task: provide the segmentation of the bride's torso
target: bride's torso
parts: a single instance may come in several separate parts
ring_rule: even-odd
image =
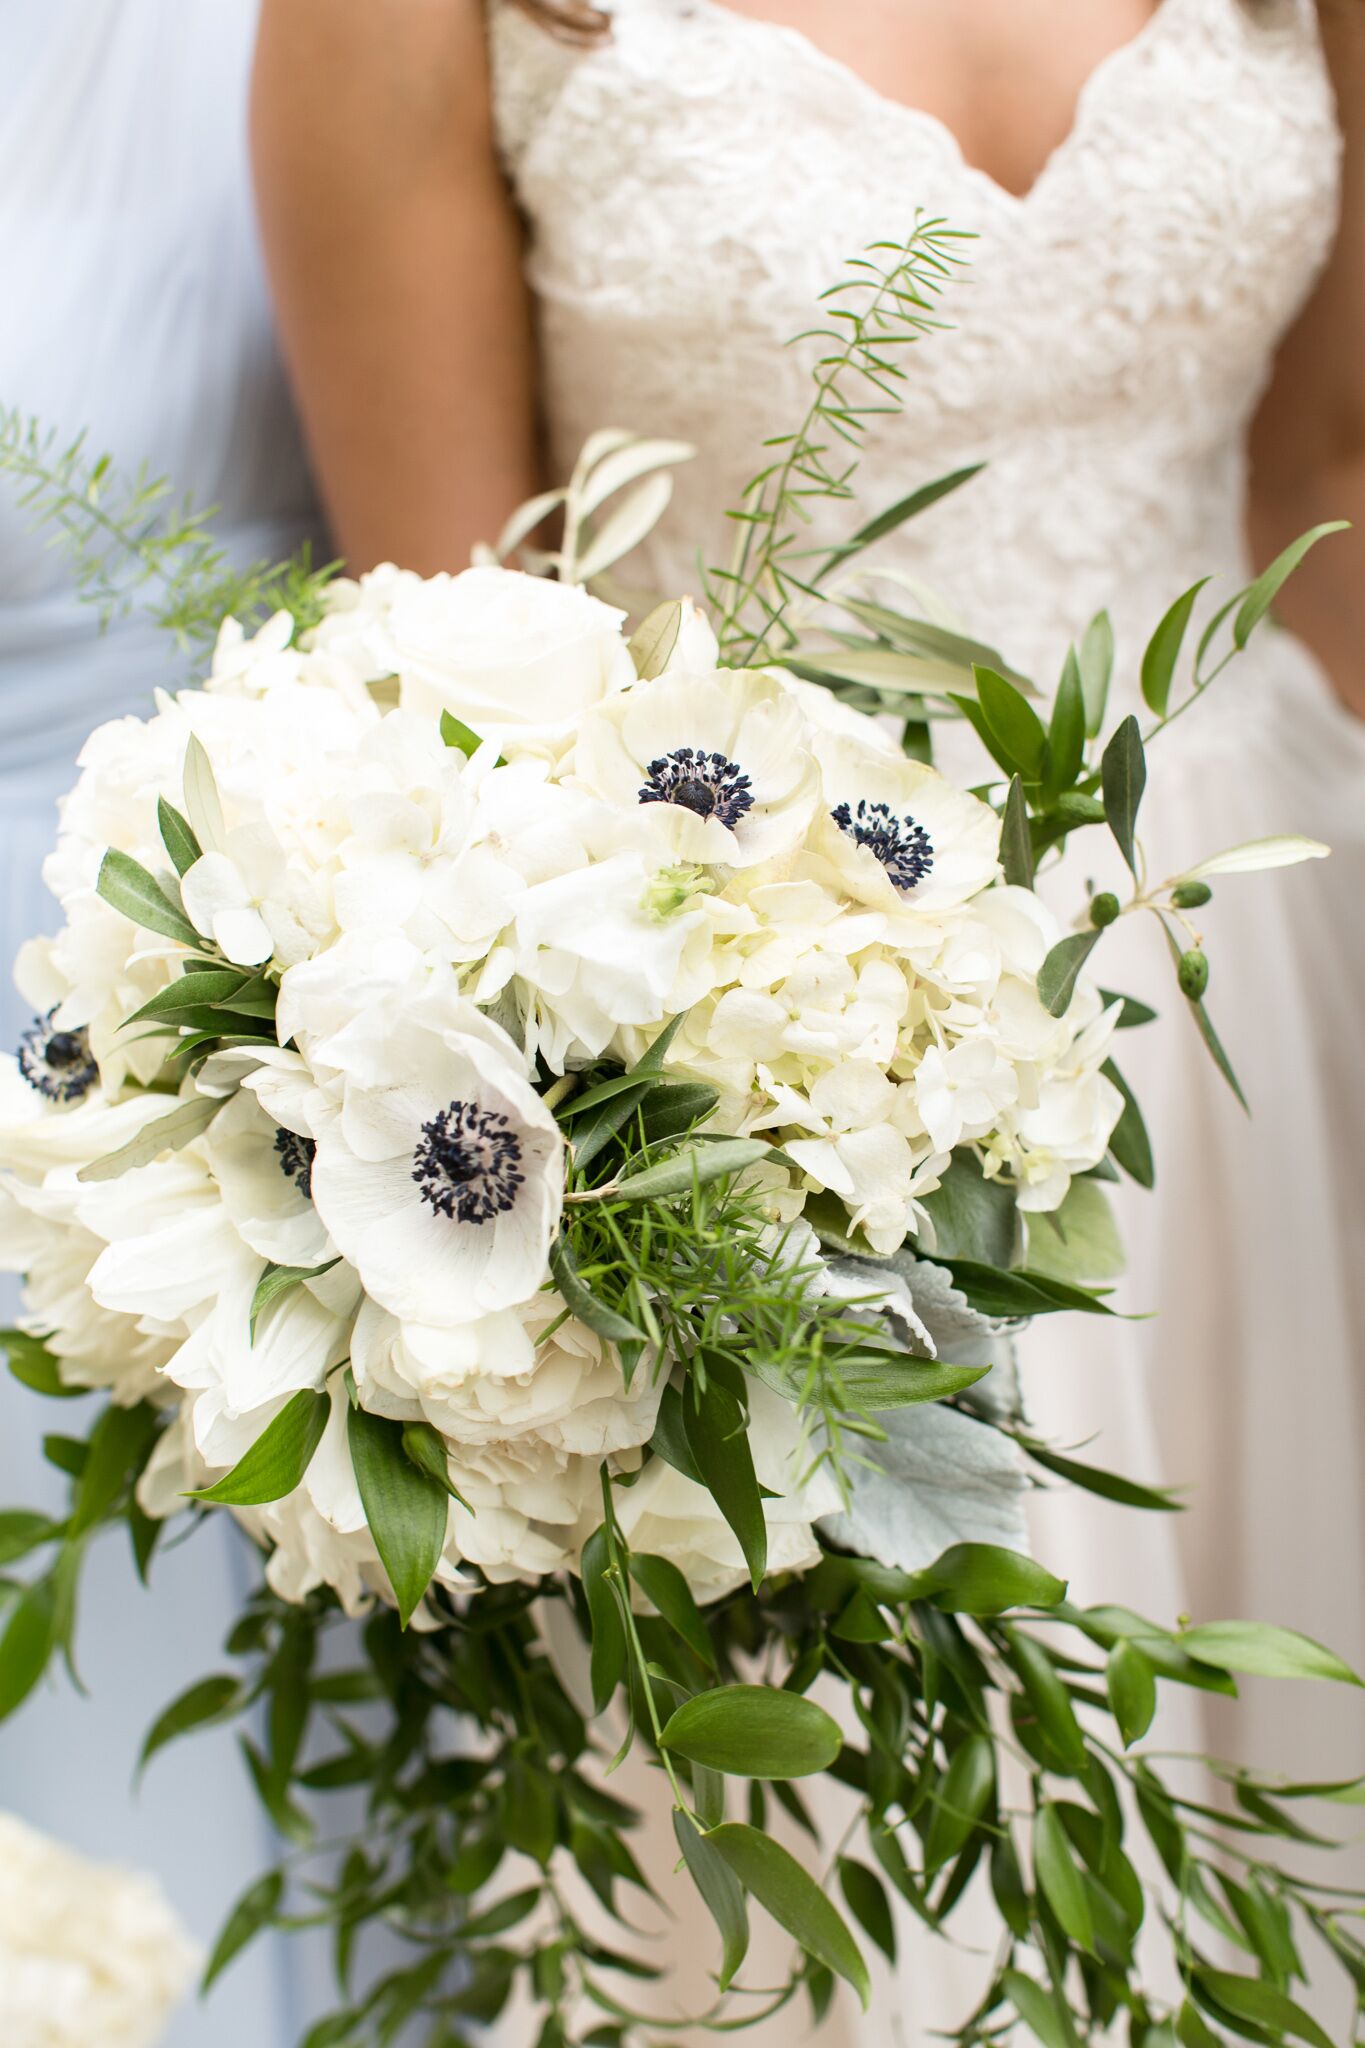
[[[1106,603],[1134,667],[1138,638],[1194,574],[1244,575],[1245,435],[1279,340],[1319,272],[1334,233],[1340,140],[1312,0],[1164,0],[1140,33],[1104,60],[1085,85],[1071,130],[1022,199],[973,166],[941,120],[890,99],[800,35],[705,0],[617,0],[611,40],[585,53],[562,48],[509,5],[493,8],[494,94],[501,146],[531,233],[531,275],[539,303],[547,416],[556,471],[565,473],[585,435],[606,423],[686,439],[700,450],[632,578],[660,590],[695,587],[698,541],[716,561],[729,549],[723,514],[760,462],[763,436],[796,426],[808,401],[810,348],[787,348],[864,244],[903,237],[919,208],[971,233],[968,267],[942,303],[955,332],[928,337],[912,353],[901,416],[876,426],[860,474],[861,509],[872,513],[938,473],[984,458],[987,472],[882,549],[1019,665],[1051,682],[1069,638]]]

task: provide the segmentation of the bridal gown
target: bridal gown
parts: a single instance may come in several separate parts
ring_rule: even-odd
[[[276,356],[254,239],[245,135],[245,88],[255,22],[255,0],[44,0],[0,7],[0,403],[37,415],[68,439],[88,428],[92,450],[169,478],[198,504],[221,507],[218,529],[234,558],[277,558],[296,546],[311,513],[308,481]],[[192,1681],[222,1667],[222,1637],[255,1576],[246,1547],[229,1526],[213,1523],[155,1561],[151,1595],[136,1584],[126,1542],[114,1534],[96,1545],[86,1573],[76,1647],[88,1700],[62,1679],[41,1689],[0,1732],[0,1804],[91,1854],[152,1869],[197,1937],[208,1942],[235,1897],[275,1856],[230,1731],[186,1739],[157,1758],[136,1797],[132,1765],[155,1714]],[[96,615],[77,601],[66,560],[37,535],[0,477],[0,1021],[10,1047],[28,1018],[9,982],[9,964],[23,936],[50,926],[54,913],[37,870],[56,833],[55,797],[73,781],[75,754],[87,731],[106,718],[148,707],[153,686],[184,677],[170,644],[135,614],[101,635]],[[295,1962],[280,1942],[247,1953],[206,2006],[187,2005],[177,2016],[168,2048],[292,2048],[305,2028]],[[0,1389],[0,1502],[57,1506],[59,1481],[39,1458],[40,1431],[71,1426],[4,1376]],[[2,1320],[13,1315],[11,1282],[0,1277]]]
[[[1250,576],[1243,534],[1246,433],[1278,344],[1326,258],[1335,228],[1340,138],[1311,0],[1170,0],[1089,79],[1068,136],[1021,199],[972,166],[939,120],[889,99],[796,32],[729,12],[718,0],[615,0],[612,39],[585,52],[563,48],[507,4],[493,11],[493,76],[502,154],[529,231],[553,468],[563,477],[590,431],[609,424],[694,443],[666,519],[626,569],[630,585],[673,594],[697,586],[697,556],[728,558],[726,522],[770,435],[797,425],[808,403],[810,350],[786,348],[863,245],[903,237],[919,208],[977,236],[942,308],[954,327],[913,350],[901,416],[875,426],[860,473],[861,509],[869,515],[940,472],[985,459],[986,473],[881,547],[878,557],[1051,691],[1068,644],[1104,604],[1119,645],[1110,721],[1141,707],[1136,680],[1146,635],[1181,589],[1212,573],[1206,613]],[[1119,1302],[1156,1320],[1034,1328],[1023,1346],[1028,1401],[1044,1431],[1136,1476],[1189,1484],[1193,1505],[1177,1524],[1070,1495],[1040,1500],[1035,1542],[1083,1600],[1123,1600],[1171,1624],[1181,1611],[1292,1622],[1365,1663],[1365,1266],[1359,1237],[1365,1109],[1357,1046],[1365,1000],[1365,737],[1305,648],[1273,628],[1154,748],[1141,832],[1154,875],[1248,838],[1292,830],[1332,842],[1332,859],[1282,874],[1222,880],[1203,919],[1213,969],[1209,1003],[1255,1112],[1247,1121],[1205,1056],[1156,929],[1111,932],[1092,962],[1101,982],[1153,1001],[1161,1029],[1125,1032],[1118,1054],[1146,1108],[1158,1159],[1158,1198],[1119,1191],[1130,1264]],[[1358,1692],[1257,1687],[1211,1738],[1270,1768],[1359,1771],[1365,1740]],[[961,2019],[967,1999],[936,2010],[920,1954],[856,2038],[916,2045],[934,2019]],[[1111,857],[1092,833],[1055,881],[1068,918]],[[939,759],[966,766],[960,732]]]

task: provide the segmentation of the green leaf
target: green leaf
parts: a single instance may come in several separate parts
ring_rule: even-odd
[[[82,1183],[99,1183],[120,1177],[125,1173],[150,1163],[169,1151],[178,1151],[203,1133],[223,1106],[224,1098],[194,1096],[182,1102],[168,1114],[143,1126],[136,1136],[121,1147],[80,1169],[76,1178]]]
[[[771,1916],[808,1954],[853,1985],[865,2011],[870,2003],[870,1984],[866,1966],[845,1921],[817,1883],[783,1847],[770,1837],[743,1823],[724,1823],[703,1838],[717,1849],[742,1885],[761,1903]]]
[[[286,1497],[301,1483],[325,1430],[330,1414],[330,1399],[324,1390],[304,1389],[294,1394],[230,1472],[210,1487],[190,1493],[189,1498],[231,1506],[261,1505]]]
[[[1076,2048],[1077,2038],[1069,2019],[1054,1996],[1033,1980],[1014,1970],[1005,1970],[1001,1980],[1002,1988],[1021,2017],[1045,2048]]]
[[[690,1816],[682,1809],[674,1809],[673,1824],[679,1847],[694,1881],[722,1936],[722,1964],[718,1982],[721,1992],[727,1989],[748,1952],[749,1928],[743,1888],[725,1858],[710,1839],[700,1833]]]
[[[1181,1504],[1172,1494],[1144,1486],[1123,1477],[1060,1455],[1032,1439],[1021,1436],[1016,1438],[1033,1461],[1087,1491],[1109,1500],[1141,1510],[1171,1512],[1180,1510]]]
[[[723,1382],[712,1361],[708,1358],[706,1390],[702,1393],[694,1376],[682,1400],[687,1444],[703,1483],[739,1542],[756,1592],[767,1568],[767,1526],[747,1435],[745,1411],[735,1391]]]
[[[663,1389],[650,1448],[668,1464],[698,1485],[706,1485],[688,1441],[682,1397],[677,1388],[667,1383]]]
[[[76,1485],[69,1533],[74,1537],[90,1529],[107,1514],[143,1466],[157,1436],[157,1413],[149,1404],[140,1403],[130,1408],[109,1405],[96,1423],[89,1440],[88,1453]]]
[[[1182,2048],[1225,2048],[1222,2038],[1214,2034],[1191,2001],[1185,2000],[1182,2005],[1176,2023],[1176,2036]]]
[[[1123,1097],[1124,1108],[1110,1138],[1109,1149],[1114,1160],[1138,1185],[1150,1189],[1155,1185],[1155,1165],[1150,1141],[1138,1102],[1114,1062],[1110,1060],[1105,1062],[1101,1070]]]
[[[1130,714],[1116,729],[1105,748],[1101,764],[1101,782],[1106,818],[1113,836],[1130,870],[1136,876],[1134,831],[1146,781],[1146,762],[1140,731],[1136,717]]]
[[[1196,1967],[1193,1973],[1193,1987],[1201,2002],[1208,2001],[1216,2018],[1224,2015],[1272,2029],[1310,2044],[1310,2048],[1334,2048],[1330,2039],[1313,2018],[1284,1993],[1267,1983],[1220,1970]]]
[[[103,857],[96,892],[115,909],[139,926],[196,949],[203,944],[200,934],[167,895],[153,876],[135,860],[118,849],[110,848]]]
[[[397,1601],[401,1626],[406,1627],[425,1594],[441,1558],[448,1523],[449,1501],[445,1487],[415,1465],[402,1448],[402,1425],[352,1405],[347,1412],[348,1439],[352,1464],[368,1524]]]
[[[1129,1748],[1147,1732],[1155,1712],[1157,1700],[1156,1680],[1152,1667],[1133,1642],[1121,1639],[1114,1646],[1107,1659],[1106,1681],[1109,1698],[1125,1747]]]
[[[964,1258],[992,1266],[1009,1267],[1018,1253],[1017,1193],[1006,1183],[986,1178],[979,1159],[967,1150],[954,1151],[937,1189],[921,1198],[921,1205],[934,1227],[935,1256],[945,1259]]]
[[[183,876],[203,854],[200,844],[188,822],[177,809],[162,795],[158,800],[157,811],[160,833],[167,852],[178,874]]]
[[[1157,1011],[1136,999],[1108,989],[1101,989],[1100,994],[1106,1009],[1117,1003],[1123,1005],[1117,1021],[1117,1028],[1121,1029],[1138,1027],[1156,1020]]]
[[[467,757],[472,757],[483,743],[482,737],[464,722],[447,710],[442,710],[439,723],[440,737],[446,746],[462,753]]]
[[[196,1015],[204,1008],[227,1002],[246,986],[251,977],[240,969],[215,967],[185,973],[162,989],[126,1020],[127,1024],[158,1018],[174,1019],[183,1014]]]
[[[1060,1018],[1065,1014],[1071,1002],[1079,976],[1101,935],[1098,929],[1069,934],[1050,949],[1038,973],[1037,984],[1039,999],[1052,1016]]]
[[[252,1884],[239,1898],[230,1912],[211,1955],[202,1980],[201,1995],[207,1991],[225,1969],[259,1932],[274,1920],[283,1894],[284,1880],[282,1873],[276,1869]]]
[[[574,1127],[573,1165],[582,1172],[629,1119],[659,1078],[667,1051],[683,1022],[683,1014],[679,1014],[662,1031],[629,1075],[617,1077],[621,1085],[605,1084],[598,1090],[590,1090],[574,1108],[581,1109],[595,1098],[600,1102],[587,1128]]]
[[[1239,650],[1245,648],[1252,634],[1270,608],[1283,585],[1318,541],[1334,533],[1349,530],[1350,521],[1332,521],[1317,525],[1290,544],[1248,588],[1234,621],[1233,632],[1234,643]]]
[[[630,1576],[662,1616],[705,1666],[715,1670],[716,1655],[707,1626],[686,1579],[676,1565],[665,1558],[632,1552],[629,1563]]]
[[[625,1676],[628,1644],[620,1605],[606,1574],[611,1567],[611,1549],[606,1525],[599,1527],[586,1542],[581,1556],[580,1573],[589,1612],[591,1632],[591,1684],[595,1713],[602,1713]]]
[[[663,1199],[689,1193],[697,1186],[740,1173],[767,1157],[772,1147],[763,1139],[727,1138],[713,1143],[691,1147],[674,1157],[626,1177],[605,1190],[615,1199],[634,1201]]]
[[[8,1370],[19,1383],[48,1398],[75,1399],[88,1395],[90,1389],[66,1383],[61,1377],[59,1362],[42,1341],[18,1330],[0,1330],[0,1347],[5,1351]]]
[[[922,1361],[904,1354],[884,1367],[830,1360],[832,1376],[837,1369],[838,1389],[851,1408],[870,1414],[953,1397],[987,1376],[992,1368],[988,1366],[967,1367],[939,1361]],[[784,1382],[782,1391],[791,1392],[790,1376]]]
[[[866,1864],[846,1856],[839,1856],[838,1863],[840,1885],[850,1911],[863,1930],[894,1966],[897,1955],[897,1942],[895,1924],[889,1899],[881,1879]]]
[[[925,1570],[909,1575],[910,1585],[906,1598],[931,1599],[947,1611],[982,1616],[1002,1614],[1016,1607],[1052,1608],[1065,1597],[1066,1583],[1023,1554],[993,1545],[966,1543],[953,1546]]]
[[[1074,650],[1068,653],[1055,699],[1049,727],[1045,786],[1052,797],[1072,788],[1083,768],[1086,731],[1085,704],[1080,672],[1076,656]]]
[[[1034,881],[1034,865],[1029,826],[1028,808],[1021,779],[1016,772],[1011,778],[1002,819],[1000,843],[1000,855],[1004,879],[1007,884],[1032,889]]]
[[[664,672],[677,644],[683,622],[683,606],[679,601],[663,602],[649,613],[627,644],[635,666],[637,678],[642,681],[655,679]]]
[[[1171,606],[1157,627],[1144,653],[1141,671],[1141,688],[1144,701],[1160,718],[1165,716],[1175,669],[1196,600],[1210,579],[1205,576],[1183,593]]]
[[[423,1421],[411,1421],[403,1424],[401,1442],[404,1453],[418,1469],[436,1481],[449,1497],[468,1509],[468,1503],[450,1478],[448,1457],[445,1440],[432,1425]]]
[[[990,732],[1001,752],[1026,781],[1037,781],[1041,775],[1047,736],[1041,721],[1022,693],[993,669],[978,665],[974,670],[978,701]]]
[[[551,1247],[549,1263],[558,1291],[572,1314],[607,1341],[618,1345],[646,1342],[645,1333],[627,1318],[607,1306],[581,1278],[568,1240],[562,1234]]]
[[[651,1089],[641,1105],[641,1120],[646,1143],[656,1144],[665,1139],[683,1136],[708,1119],[719,1101],[719,1091],[708,1084],[699,1082],[660,1083]]]
[[[143,1745],[138,1766],[139,1774],[159,1750],[180,1735],[221,1722],[231,1717],[245,1705],[249,1694],[246,1686],[237,1678],[224,1674],[209,1677],[193,1685],[164,1710],[153,1725]]]
[[[16,1510],[0,1512],[0,1566],[22,1559],[45,1542],[60,1540],[64,1526],[41,1514]]]
[[[259,1317],[278,1299],[308,1280],[330,1272],[340,1261],[337,1257],[311,1268],[303,1268],[272,1264],[267,1264],[254,1292],[249,1314],[249,1333],[253,1343]]]
[[[1237,1621],[1216,1621],[1186,1629],[1176,1636],[1177,1643],[1193,1658],[1227,1672],[1283,1678],[1326,1680],[1361,1686],[1362,1680],[1330,1650],[1303,1635],[1276,1625]]]
[[[1010,1660],[1024,1687],[1024,1691],[1049,1745],[1065,1769],[1076,1773],[1084,1768],[1086,1757],[1084,1740],[1067,1690],[1046,1650],[1029,1636],[1010,1630],[1009,1635]]]
[[[40,1678],[53,1648],[56,1596],[53,1580],[46,1578],[36,1581],[22,1592],[12,1608],[0,1640],[0,1721],[8,1717],[26,1698]]]
[[[1102,1186],[1094,1179],[1077,1177],[1072,1179],[1066,1197],[1056,1211],[1030,1213],[1026,1220],[1027,1256],[1030,1270],[1068,1283],[1093,1284],[1115,1278],[1123,1272],[1125,1261],[1122,1243],[1110,1204]]]
[[[193,732],[187,743],[184,762],[183,782],[186,812],[199,843],[207,850],[222,851],[227,838],[221,802],[210,758],[201,740]]]
[[[1059,1924],[1071,1940],[1092,1954],[1095,1948],[1094,1920],[1083,1876],[1075,1860],[1060,1814],[1054,1805],[1046,1804],[1035,1815],[1032,1838],[1034,1868],[1038,1883]]]
[[[1030,1316],[1067,1309],[1088,1313],[1111,1314],[1105,1303],[1091,1292],[1026,1269],[1002,1272],[973,1261],[953,1258],[943,1260],[958,1288],[981,1313],[994,1317]]]
[[[1089,624],[1082,639],[1078,659],[1085,712],[1086,733],[1089,738],[1096,738],[1103,727],[1114,660],[1114,638],[1112,624],[1107,611],[1101,611]]]
[[[661,1745],[715,1771],[755,1779],[787,1779],[824,1773],[843,1749],[842,1734],[833,1719],[813,1702],[794,1693],[763,1685],[730,1685],[698,1694],[677,1708],[662,1731]]]
[[[991,1799],[996,1784],[993,1741],[978,1733],[971,1733],[959,1744],[943,1777],[931,1795],[934,1803],[924,1848],[925,1873],[937,1871],[960,1851],[974,1832]]]
[[[856,531],[849,540],[833,550],[830,557],[817,571],[813,581],[819,583],[833,567],[888,535],[969,481],[986,466],[982,463],[976,463],[948,473],[917,489],[888,508]]]

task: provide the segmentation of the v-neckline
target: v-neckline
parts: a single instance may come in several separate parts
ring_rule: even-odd
[[[1138,31],[1104,54],[1082,82],[1066,132],[1047,154],[1027,188],[1018,193],[969,156],[955,128],[932,110],[889,96],[850,63],[828,51],[799,27],[744,13],[726,0],[688,0],[688,6],[737,25],[739,31],[782,40],[876,110],[883,119],[896,118],[935,137],[957,170],[1004,204],[1019,211],[1027,210],[1080,142],[1087,128],[1095,99],[1117,74],[1165,30],[1180,0],[1159,0]]]

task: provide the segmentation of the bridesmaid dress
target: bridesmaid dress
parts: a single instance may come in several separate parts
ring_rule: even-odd
[[[278,362],[254,238],[245,128],[246,88],[255,21],[255,0],[46,0],[41,4],[0,7],[0,401],[112,454],[122,468],[169,476],[177,492],[221,509],[216,525],[234,559],[280,558],[296,545],[313,520],[309,482]],[[63,1679],[44,1686],[0,1732],[0,1804],[88,1853],[153,1869],[196,1938],[209,1943],[233,1899],[277,1854],[228,1731],[189,1738],[158,1756],[136,1796],[130,1781],[143,1736],[158,1712],[191,1681],[223,1666],[221,1641],[254,1575],[249,1554],[231,1526],[211,1524],[155,1561],[151,1595],[136,1583],[127,1545],[114,1534],[96,1545],[85,1578],[76,1653],[89,1700]],[[10,1046],[28,1019],[7,972],[20,941],[53,919],[38,868],[56,833],[55,799],[73,781],[76,750],[96,723],[148,706],[153,685],[185,680],[185,660],[136,612],[101,634],[98,617],[76,599],[67,562],[38,535],[0,477],[0,1026]],[[298,1964],[282,1939],[249,1950],[205,2005],[178,2014],[168,2048],[292,2048],[303,2030]],[[60,1482],[39,1460],[39,1432],[64,1426],[6,1376],[0,1388],[0,1501],[55,1506]]]
[[[588,432],[609,425],[692,442],[668,514],[625,571],[631,586],[671,594],[697,587],[697,560],[728,561],[733,538],[722,517],[761,462],[763,437],[794,429],[809,402],[809,351],[786,346],[864,245],[904,236],[918,208],[978,237],[942,309],[955,331],[931,336],[908,359],[903,412],[873,431],[858,481],[868,515],[936,475],[985,458],[985,474],[882,545],[876,564],[910,579],[937,616],[993,643],[1050,691],[1070,641],[1110,605],[1119,647],[1109,721],[1137,709],[1142,644],[1168,604],[1201,573],[1214,575],[1200,621],[1250,577],[1243,526],[1247,431],[1279,341],[1313,284],[1334,235],[1340,138],[1312,0],[1163,0],[1142,32],[1101,64],[1082,92],[1071,131],[1023,196],[971,165],[942,121],[886,96],[796,32],[704,0],[614,0],[610,40],[572,51],[501,0],[493,7],[493,78],[504,162],[529,229],[553,470],[564,477]],[[1358,1253],[1365,1110],[1356,1046],[1365,998],[1365,729],[1342,709],[1306,648],[1270,629],[1201,706],[1160,740],[1140,830],[1157,875],[1254,836],[1296,830],[1331,842],[1333,859],[1293,873],[1220,881],[1208,913],[1214,1011],[1255,1113],[1244,1120],[1184,1017],[1160,936],[1125,919],[1095,956],[1100,981],[1156,1002],[1160,1032],[1127,1032],[1119,1055],[1149,1114],[1160,1193],[1118,1190],[1130,1264],[1118,1305],[1157,1318],[1070,1329],[1044,1318],[1023,1344],[1027,1397],[1044,1432],[1138,1478],[1190,1483],[1193,1503],[1178,1525],[1065,1493],[1041,1499],[1036,1545],[1082,1601],[1121,1600],[1172,1624],[1180,1611],[1291,1622],[1365,1660],[1365,1265]],[[1359,1771],[1363,1731],[1358,1692],[1254,1685],[1232,1724],[1212,1731],[1263,1766],[1321,1775]],[[968,2001],[921,1947],[861,2023],[839,2006],[822,2038],[901,2048],[964,2016]],[[1110,877],[1093,833],[1058,875],[1058,906],[1069,918]],[[980,773],[962,728],[939,747],[948,772]],[[838,540],[849,530],[837,507],[812,538]],[[800,2031],[789,2013],[750,2039]]]

